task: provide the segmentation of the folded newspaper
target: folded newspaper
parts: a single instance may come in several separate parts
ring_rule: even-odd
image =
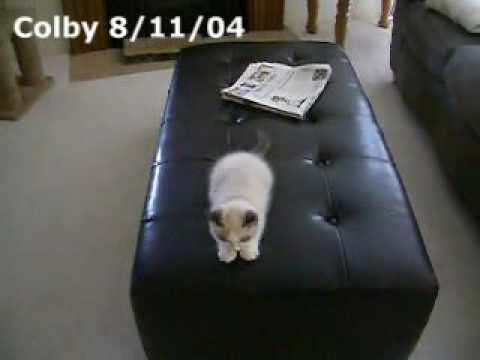
[[[288,66],[283,64],[262,62],[250,64],[233,86],[221,90],[221,95],[223,99],[249,105],[255,107],[293,117],[303,119],[308,111],[312,106],[324,89],[332,73],[331,65],[325,64],[310,64],[294,67]]]

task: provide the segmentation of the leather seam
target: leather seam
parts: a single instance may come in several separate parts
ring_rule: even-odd
[[[342,259],[342,265],[344,273],[343,283],[343,287],[346,287],[349,282],[349,268],[346,257],[346,250],[344,244],[343,238],[340,231],[338,226],[335,226],[335,232],[338,240],[340,251],[340,255]],[[339,214],[338,209],[332,189],[327,172],[327,169],[323,169],[322,173],[323,175],[325,185],[328,196],[329,202],[335,214],[337,215]]]
[[[356,158],[368,160],[372,160],[385,163],[387,164],[391,164],[392,163],[391,160],[382,158],[380,157],[371,156],[365,155],[361,155],[363,156],[357,156],[359,157],[354,156],[351,158]]]
[[[206,162],[213,162],[216,160],[212,157],[200,157],[198,158],[193,158],[175,159],[158,161],[154,161],[151,165],[151,168],[154,168],[169,164],[173,164],[174,163],[178,164],[185,163]]]

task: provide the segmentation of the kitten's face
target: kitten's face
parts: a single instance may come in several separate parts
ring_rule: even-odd
[[[239,250],[240,244],[249,242],[256,234],[258,230],[258,214],[252,210],[239,207],[222,207],[224,208],[212,210],[209,215],[209,222],[212,233],[217,240],[231,243],[235,249]]]

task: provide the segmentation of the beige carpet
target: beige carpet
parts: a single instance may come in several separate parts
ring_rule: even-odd
[[[69,83],[68,58],[64,56],[47,61],[47,72],[55,76],[56,84],[19,123],[0,123],[0,359],[5,360],[133,360],[145,359],[132,316],[128,295],[131,269],[137,234],[147,184],[149,167],[171,76],[171,69],[113,77],[102,80]],[[441,285],[439,299],[429,324],[412,358],[416,360],[470,360],[478,358],[480,326],[480,238],[451,194],[426,135],[406,108],[392,82],[392,76],[388,66],[389,32],[365,23],[353,22],[350,29],[347,50],[370,98],[404,180]],[[311,39],[331,39],[332,26],[325,24],[325,33]]]
[[[99,79],[109,77],[173,68],[175,61],[147,61],[136,63],[130,63],[125,61],[123,50],[117,49],[106,50],[72,56],[70,57],[70,81],[81,81]],[[196,41],[195,44],[200,44],[216,42],[237,41],[252,41],[256,42],[269,41],[283,41],[294,40],[298,38],[289,30],[287,29],[283,31],[262,31],[246,33],[240,40],[234,37],[227,37],[218,40],[204,39]],[[130,47],[127,51],[130,55],[141,51],[161,52],[166,51],[171,52],[170,45],[163,48],[162,41],[157,40],[155,41],[140,41],[138,45]]]
[[[22,103],[19,107],[14,110],[8,110],[0,109],[0,121],[6,121],[4,120],[15,121],[20,120],[25,113],[29,111],[42,96],[52,87],[54,83],[54,79],[51,77],[46,77],[43,82],[35,86],[26,85],[25,83],[22,83],[22,78],[18,78],[18,82],[22,96]]]

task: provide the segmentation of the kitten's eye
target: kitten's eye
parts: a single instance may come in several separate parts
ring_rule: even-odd
[[[221,227],[223,226],[221,214],[219,210],[214,211],[210,212],[209,216],[209,220],[215,224],[216,226]]]
[[[240,242],[244,243],[249,241],[251,238],[250,236],[245,236],[247,237],[243,237],[240,241]]]
[[[258,217],[256,213],[252,211],[248,210],[245,214],[243,225],[243,227],[247,227],[257,223],[258,221]]]
[[[221,242],[226,242],[227,241],[225,237],[221,235],[217,235],[218,240],[223,241]]]

